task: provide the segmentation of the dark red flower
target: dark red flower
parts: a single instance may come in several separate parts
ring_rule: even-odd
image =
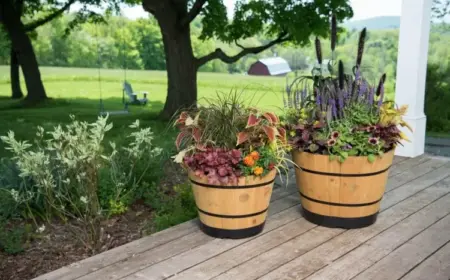
[[[330,147],[335,145],[336,144],[336,140],[334,139],[330,139],[327,141],[327,145],[330,146]]]
[[[380,141],[376,138],[373,137],[369,138],[368,142],[373,145],[377,145],[379,142]]]
[[[274,163],[270,163],[268,166],[269,171],[270,170],[273,170],[275,166],[275,164]]]
[[[340,133],[337,131],[333,131],[331,134],[331,138],[333,139],[337,139],[339,137]]]

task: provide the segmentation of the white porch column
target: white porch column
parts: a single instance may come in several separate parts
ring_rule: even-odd
[[[424,113],[424,101],[427,63],[429,39],[431,10],[432,0],[403,0],[402,9],[398,51],[397,71],[395,101],[399,106],[405,104],[409,105],[409,109],[407,114],[404,119],[410,124],[413,129],[413,134],[406,129],[402,129],[411,141],[411,143],[404,143],[404,146],[398,145],[396,151],[396,155],[408,157],[415,157],[424,154],[426,125],[426,117]]]

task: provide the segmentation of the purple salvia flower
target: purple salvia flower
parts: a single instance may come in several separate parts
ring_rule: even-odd
[[[337,110],[336,103],[335,99],[330,99],[330,101],[332,108],[332,115],[335,119],[337,116]]]
[[[370,88],[369,96],[368,100],[369,98],[368,102],[371,107],[373,104],[374,99],[375,89],[373,86],[372,88]]]
[[[342,95],[340,95],[338,100],[340,109],[341,109],[341,112],[344,108],[344,99]]]
[[[321,103],[321,97],[322,96],[318,95],[316,97],[316,105],[320,107]]]
[[[384,84],[381,85],[380,96],[378,102],[378,109],[380,108],[383,102],[384,96]]]
[[[364,81],[363,81],[360,86],[359,93],[358,92],[358,97],[361,97],[367,90],[367,83]]]
[[[355,81],[357,81],[360,77],[360,72],[359,67],[356,68],[355,77]]]

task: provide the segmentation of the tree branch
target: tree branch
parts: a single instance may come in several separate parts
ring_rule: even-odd
[[[192,7],[189,11],[187,15],[180,21],[181,26],[185,26],[189,24],[197,17],[202,10],[205,4],[208,0],[196,0]]]
[[[233,56],[229,56],[224,53],[222,49],[218,48],[213,52],[200,58],[196,59],[197,67],[199,67],[210,61],[215,59],[219,59],[224,62],[229,64],[233,63],[237,61],[243,57],[249,54],[257,54],[277,44],[290,40],[290,35],[289,37],[284,31],[278,38],[264,45],[257,47],[250,47],[248,48],[241,45],[237,45],[243,50],[237,54]]]
[[[38,27],[39,27],[51,21],[65,12],[76,0],[69,0],[64,6],[50,14],[45,17],[42,18],[32,22],[25,25],[25,31],[27,32],[32,31]]]

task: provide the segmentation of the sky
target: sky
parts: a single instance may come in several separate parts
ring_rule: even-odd
[[[380,16],[401,16],[401,10],[402,0],[352,0],[350,1],[354,11],[354,16],[351,20],[358,20],[370,18]],[[124,15],[130,18],[148,17],[148,13],[143,10],[141,6],[130,8],[124,8],[123,11]],[[233,7],[235,0],[224,0],[225,5],[228,7],[229,12],[233,11]]]

